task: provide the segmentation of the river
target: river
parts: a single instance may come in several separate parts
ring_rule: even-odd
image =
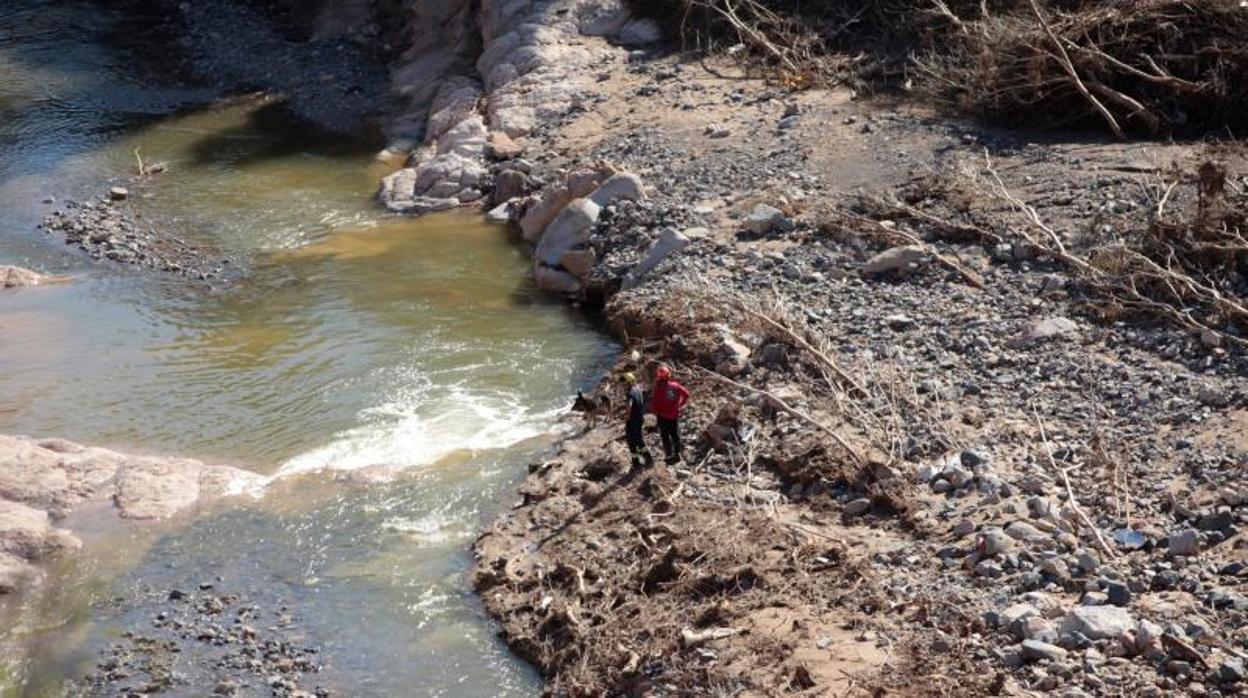
[[[8,0],[0,6],[0,261],[68,275],[70,283],[0,294],[0,433],[58,437],[129,451],[182,455],[243,467],[272,477],[264,492],[175,523],[75,527],[87,546],[50,576],[46,594],[26,600],[0,631],[0,696],[58,695],[65,680],[89,670],[106,643],[145,621],[116,599],[137,588],[173,588],[211,579],[260,601],[289,606],[326,666],[318,680],[341,696],[535,695],[539,679],[496,640],[468,585],[468,545],[489,517],[508,507],[527,463],[549,446],[551,429],[577,389],[593,382],[617,348],[575,310],[542,297],[530,284],[526,256],[502,230],[466,213],[415,220],[385,216],[371,198],[388,165],[375,162],[376,138],[323,133],[294,118],[274,99],[221,100],[215,89],[182,82],[115,41],[126,20],[103,3]],[[35,226],[61,202],[94,196],[133,171],[136,151],[169,169],[136,186],[129,207],[246,268],[239,282],[217,286],[92,262]],[[203,695],[212,687],[182,686],[180,695]]]

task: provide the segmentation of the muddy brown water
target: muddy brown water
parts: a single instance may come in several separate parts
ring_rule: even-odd
[[[0,433],[57,436],[95,445],[232,463],[273,477],[266,490],[189,518],[162,524],[116,525],[105,513],[85,512],[73,523],[88,546],[52,573],[46,594],[23,599],[0,623],[0,696],[57,696],[66,679],[90,670],[102,647],[145,623],[123,601],[134,588],[192,588],[206,578],[264,604],[289,605],[307,641],[321,648],[325,671],[315,682],[353,696],[533,695],[538,679],[495,639],[467,584],[468,544],[487,518],[509,504],[525,463],[550,443],[550,432],[576,389],[592,382],[616,348],[575,311],[541,297],[528,282],[526,257],[503,232],[468,213],[416,220],[386,217],[370,198],[387,166],[373,161],[374,141],[322,134],[291,119],[275,100],[212,101],[216,94],[136,69],[136,59],[105,39],[122,22],[100,4],[14,0],[0,5],[0,260],[69,275],[72,283],[0,294]],[[61,201],[98,195],[109,181],[129,176],[137,147],[146,161],[165,161],[167,172],[133,187],[135,210],[248,269],[242,282],[221,289],[89,262],[35,225]],[[211,687],[181,685],[174,694],[204,695]]]

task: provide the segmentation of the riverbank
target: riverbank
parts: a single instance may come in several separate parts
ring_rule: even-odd
[[[414,220],[385,214],[372,199],[378,180],[395,166],[376,161],[377,136],[337,135],[300,116],[283,90],[260,83],[201,88],[179,71],[158,79],[140,70],[127,43],[109,40],[132,19],[115,4],[19,2],[0,9],[1,139],[14,145],[0,155],[0,259],[71,278],[69,284],[5,291],[0,305],[0,433],[59,436],[128,453],[181,454],[206,462],[237,464],[268,485],[261,496],[192,504],[161,521],[123,521],[110,498],[119,480],[102,471],[97,495],[63,519],[40,519],[37,563],[22,567],[44,583],[1,596],[0,694],[58,695],[71,685],[89,695],[129,690],[206,691],[228,681],[243,695],[322,689],[341,695],[465,692],[532,695],[538,677],[495,638],[464,580],[471,562],[466,546],[494,501],[516,485],[522,464],[549,441],[546,432],[575,392],[595,375],[615,349],[585,318],[537,292],[526,277],[527,261],[501,228],[468,214]],[[94,199],[114,185],[127,187],[127,198],[99,206],[133,212],[156,236],[177,235],[246,273],[209,293],[180,274],[139,272],[133,265],[97,263],[35,227],[59,202]],[[195,492],[195,483],[174,471],[153,481],[178,497]],[[315,676],[276,660],[301,656],[316,649]],[[136,177],[136,148],[146,163],[165,162],[164,173]],[[378,104],[366,94],[353,103],[327,105],[369,114]],[[26,476],[24,462],[5,453],[0,471]],[[283,53],[279,73],[293,74],[307,66]],[[238,628],[239,612],[253,614],[255,639]],[[265,97],[233,99],[233,89],[269,89]],[[263,73],[263,44],[247,57]],[[325,61],[346,61],[329,42]],[[233,14],[215,28],[229,34]],[[334,90],[316,83],[323,101]]]
[[[593,262],[571,290],[583,300],[604,303],[608,324],[640,359],[622,358],[613,371],[646,374],[662,360],[695,394],[685,428],[690,447],[683,464],[631,472],[614,418],[594,424],[532,469],[515,506],[476,542],[476,586],[512,648],[543,671],[550,695],[861,693],[876,692],[986,694],[1062,691],[1069,695],[1233,694],[1242,688],[1245,642],[1245,494],[1237,474],[1246,462],[1244,360],[1233,333],[1178,326],[1163,314],[1133,313],[1098,295],[1060,258],[1036,243],[1036,231],[1053,230],[1074,250],[1097,245],[1092,237],[1137,229],[1158,206],[1157,175],[1173,165],[1190,174],[1212,159],[1237,182],[1246,170],[1242,152],[1199,145],[1128,143],[991,129],[928,112],[917,104],[854,100],[848,92],[790,92],[722,76],[731,68],[651,54],[605,69],[581,111],[528,146],[543,193],[512,208],[517,222],[599,163],[640,176],[646,197],[603,206],[577,234]],[[1196,217],[1194,176],[1171,186],[1174,218]],[[638,284],[634,266],[656,246],[675,250]],[[618,397],[609,377],[599,392]]]
[[[549,694],[1010,693],[1229,695],[1242,690],[1245,616],[1245,362],[1233,306],[1210,304],[1203,284],[1175,293],[1199,313],[1092,272],[1087,255],[1154,229],[1156,217],[1188,232],[1242,206],[1245,163],[1240,152],[1194,144],[1116,143],[1081,134],[1032,134],[985,128],[908,102],[861,101],[843,90],[793,92],[736,74],[734,65],[667,54],[652,23],[638,23],[615,2],[413,3],[393,84],[406,102],[388,125],[386,158],[407,159],[380,191],[391,210],[416,213],[482,204],[532,246],[532,277],[580,306],[599,309],[626,351],[598,392],[617,398],[617,374],[669,363],[695,394],[686,426],[687,462],[630,473],[614,416],[594,423],[532,467],[514,507],[476,541],[475,585],[507,644],[544,674]],[[294,363],[306,370],[245,376],[245,387],[281,385],[283,394],[225,404],[222,412],[247,403],[265,423],[314,403],[331,413],[363,376],[421,374],[374,402],[315,426],[335,438],[282,464],[298,471],[384,465],[426,448],[442,455],[421,465],[462,462],[449,443],[487,444],[550,421],[578,377],[560,351],[569,328],[551,321],[551,340],[534,346],[527,327],[495,333],[519,308],[466,295],[442,274],[456,256],[436,258],[434,271],[389,263],[426,257],[381,231],[357,231],[289,259],[359,260],[307,283],[293,270],[226,307],[209,338],[211,372],[193,375],[214,396],[229,377],[297,348],[332,346]],[[342,519],[246,512],[198,523],[178,560],[195,562],[210,548],[229,579],[201,599],[204,608],[229,607],[253,578],[295,596],[325,645],[344,633],[342,608],[371,613],[365,626],[452,627],[435,609],[462,578],[453,550],[466,546],[440,506],[419,518],[414,512],[443,496],[409,481],[396,489],[310,498]],[[428,274],[419,296],[441,298],[434,331],[385,342],[353,325],[309,329],[305,317],[274,327],[266,315],[303,307],[317,286],[331,286],[313,318],[339,317],[355,304],[406,329],[412,315],[410,279]],[[213,655],[219,646],[257,646],[211,617],[187,620],[184,642],[258,687],[273,667]],[[119,664],[162,672],[161,590],[124,620],[157,661],[118,647]],[[463,371],[494,372],[505,399],[467,398],[457,379],[430,414],[424,378]],[[412,690],[411,661],[349,675],[381,694]],[[446,307],[465,307],[468,327],[493,326],[479,347],[445,340]],[[392,590],[399,604],[378,603],[373,585],[424,565],[441,581]],[[464,497],[454,485],[456,511],[490,510],[504,484]],[[381,277],[396,296],[378,313],[360,287]],[[405,361],[352,367],[330,382],[322,374],[369,352]],[[395,540],[450,540],[431,564]],[[500,692],[495,675],[475,666],[455,679]],[[541,400],[514,400],[515,377],[534,374]],[[453,240],[445,243],[480,278],[497,275]],[[443,636],[414,651],[445,671]],[[483,295],[526,297],[530,290],[482,282]],[[503,414],[466,434],[436,426]],[[1243,279],[1227,276],[1214,293],[1243,297]],[[340,552],[363,541],[377,546],[374,560]],[[316,22],[330,34],[346,20],[330,11]],[[431,367],[419,363],[432,344],[447,350]],[[323,643],[299,638],[287,660]],[[230,548],[262,529],[264,546]],[[359,605],[348,579],[373,592]],[[481,470],[510,472],[506,459]],[[533,690],[522,677],[506,690]]]

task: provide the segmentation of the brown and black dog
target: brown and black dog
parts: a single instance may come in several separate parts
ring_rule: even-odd
[[[609,397],[605,395],[597,396],[587,396],[578,390],[571,409],[584,415],[588,424],[592,426],[596,424],[600,418],[610,416],[611,402]]]

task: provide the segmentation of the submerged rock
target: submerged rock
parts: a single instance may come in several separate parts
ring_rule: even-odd
[[[8,265],[0,265],[0,288],[11,288],[33,286],[48,282],[49,277],[25,268]]]
[[[166,518],[191,507],[260,487],[261,476],[231,467],[205,464],[197,460],[130,455],[56,439],[39,440],[0,435],[0,591],[12,591],[36,580],[42,575],[31,565],[80,546],[80,541],[67,531],[53,526],[53,521],[66,517],[78,506],[91,500],[111,504],[119,517],[127,519]]]

